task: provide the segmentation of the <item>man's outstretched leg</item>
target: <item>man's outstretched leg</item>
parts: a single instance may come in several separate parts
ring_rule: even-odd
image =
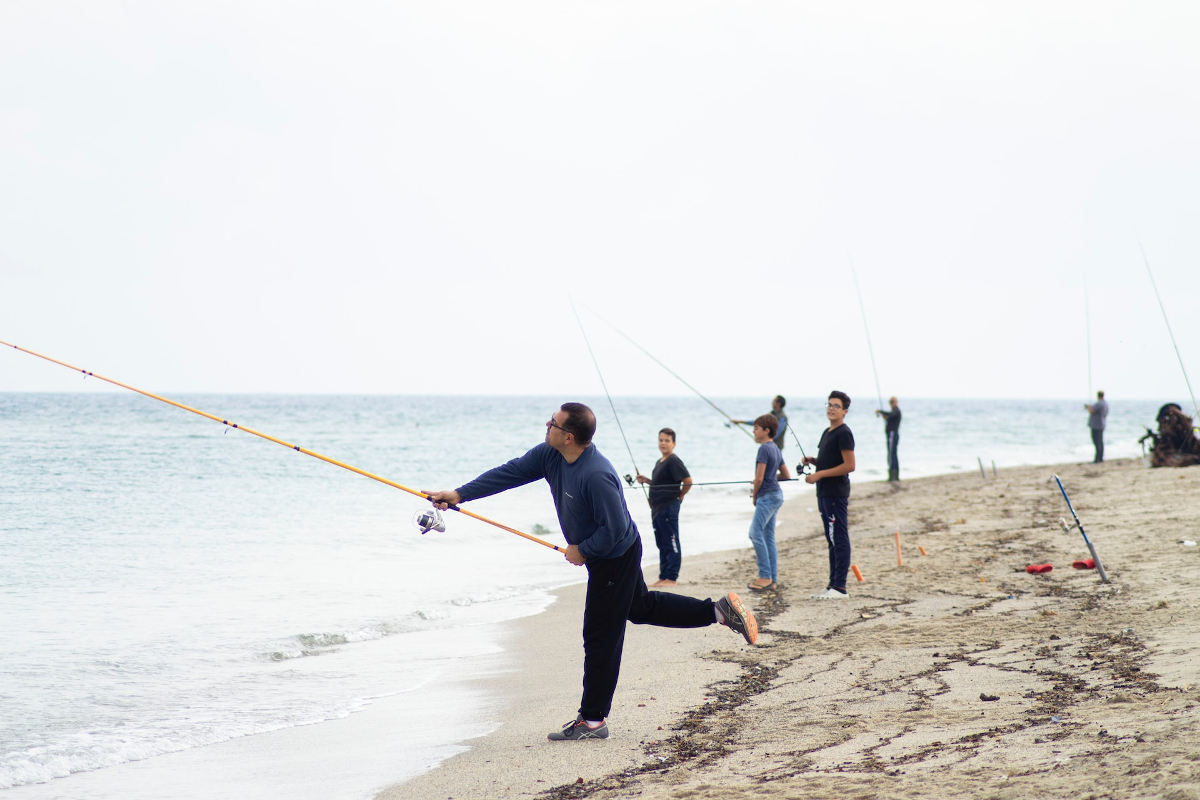
[[[590,560],[587,564],[589,578],[584,614],[584,665],[583,696],[578,716],[560,731],[551,733],[548,738],[557,741],[608,737],[606,721],[618,681],[626,621],[674,628],[693,628],[722,623],[739,634],[751,645],[757,641],[757,623],[753,615],[732,592],[715,603],[710,599],[702,600],[667,592],[652,592],[647,589],[641,570],[642,547],[638,540],[619,558]]]

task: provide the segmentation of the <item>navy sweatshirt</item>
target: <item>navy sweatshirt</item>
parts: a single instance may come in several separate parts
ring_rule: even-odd
[[[640,535],[628,512],[620,480],[614,466],[591,444],[573,464],[569,464],[559,452],[543,442],[523,455],[485,473],[456,490],[464,502],[488,496],[544,478],[550,486],[561,528],[568,543],[577,545],[584,558],[608,559],[622,556]]]

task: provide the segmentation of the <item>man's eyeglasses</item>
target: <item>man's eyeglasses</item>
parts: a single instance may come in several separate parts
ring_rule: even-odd
[[[827,403],[825,408],[841,410],[843,407],[841,404]]]
[[[559,429],[565,433],[569,432],[566,429],[556,423],[553,418],[546,422],[546,427],[549,428],[553,427]]]

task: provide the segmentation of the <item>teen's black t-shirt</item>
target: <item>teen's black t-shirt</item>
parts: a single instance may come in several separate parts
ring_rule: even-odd
[[[848,425],[844,424],[835,429],[828,429],[823,433],[819,442],[816,463],[817,471],[832,469],[844,463],[841,450],[855,450],[854,436]],[[817,480],[817,497],[850,497],[850,483],[848,475]]]
[[[649,494],[649,500],[653,517],[672,501],[677,500],[682,487],[680,483],[691,475],[682,461],[676,454],[672,455],[656,463],[652,473]]]

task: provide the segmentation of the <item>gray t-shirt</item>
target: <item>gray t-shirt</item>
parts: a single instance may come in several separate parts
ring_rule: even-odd
[[[781,452],[774,442],[768,442],[760,445],[756,459],[756,471],[759,463],[765,464],[764,478],[758,493],[760,495],[781,491],[777,477],[783,458]]]
[[[1108,408],[1106,401],[1103,399],[1097,399],[1091,406],[1092,410],[1089,415],[1088,425],[1091,430],[1104,430],[1106,426],[1106,419]]]

